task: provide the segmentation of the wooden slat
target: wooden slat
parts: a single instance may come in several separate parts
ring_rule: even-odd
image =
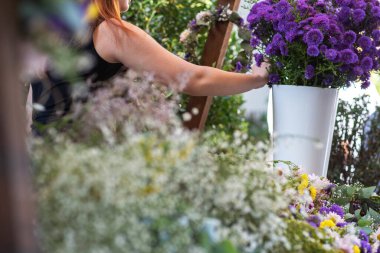
[[[226,23],[219,23],[209,31],[208,37],[205,45],[203,54],[201,64],[205,66],[212,66],[218,68],[222,68],[223,63],[224,59],[227,49],[233,26],[231,23],[224,22]],[[206,97],[201,96],[197,97],[190,97],[188,106],[187,111],[191,112],[193,108],[197,108],[200,114],[196,115],[193,115],[192,119],[184,123],[187,128],[192,129],[196,129],[203,130],[206,123],[209,111],[212,103],[213,97],[210,96]],[[240,0],[219,0],[217,4],[225,6],[225,5],[230,4],[230,8],[235,11],[239,8]]]
[[[33,230],[34,214],[32,206],[32,196],[29,167],[25,144],[25,125],[23,105],[21,96],[22,88],[18,80],[17,61],[18,57],[17,52],[17,19],[18,13],[16,0],[2,2],[0,10],[0,28],[1,32],[0,41],[0,253],[36,253],[35,241],[33,235]]]

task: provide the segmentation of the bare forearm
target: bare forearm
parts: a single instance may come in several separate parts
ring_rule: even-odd
[[[267,77],[255,74],[246,74],[232,73],[209,67],[200,67],[197,74],[195,74],[193,78],[191,78],[188,85],[185,89],[184,92],[190,95],[197,96],[225,96],[238,94],[249,91],[249,90],[261,87],[267,83]]]

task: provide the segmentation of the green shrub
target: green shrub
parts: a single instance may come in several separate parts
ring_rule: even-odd
[[[369,97],[365,95],[361,97],[355,98],[353,103],[345,101],[340,101],[338,105],[338,110],[334,133],[330,160],[329,165],[328,177],[333,181],[342,184],[362,183],[366,186],[378,185],[380,177],[380,159],[379,155],[380,151],[380,108],[378,107],[376,112],[370,117],[367,105],[369,102]]]

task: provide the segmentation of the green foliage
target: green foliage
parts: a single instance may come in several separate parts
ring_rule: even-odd
[[[244,101],[242,95],[237,96],[219,97],[215,97],[212,105],[209,116],[206,126],[206,130],[213,130],[222,131],[232,136],[235,131],[240,131],[246,133],[248,132],[248,123],[245,118],[245,112],[242,108]]]
[[[319,238],[322,236],[317,234],[323,232],[317,230],[311,226],[307,222],[291,219],[287,220],[287,232],[286,234],[289,241],[293,248],[287,252],[298,253],[308,252],[319,253],[338,253],[334,250],[329,250],[324,248],[322,243],[323,241],[327,242],[327,239]],[[331,243],[331,238],[330,241]]]
[[[368,233],[370,233],[375,230],[380,223],[380,197],[374,194],[376,187],[367,187],[365,188],[358,184],[354,185],[341,185],[336,187],[333,192],[332,201],[342,206],[346,207],[347,211],[347,221],[356,222],[360,228],[364,230]]]
[[[129,10],[123,15],[125,19],[145,30],[162,45],[171,52],[179,54],[183,51],[183,47],[179,42],[179,37],[181,33],[187,26],[188,22],[192,19],[201,11],[210,9],[216,1],[212,0],[201,0],[197,1],[177,0],[141,0],[132,2]]]
[[[380,107],[377,108],[377,112],[370,116],[367,107],[369,100],[368,96],[364,96],[355,99],[353,103],[342,101],[339,102],[336,123],[334,133],[328,176],[333,181],[342,184],[350,184],[359,182],[367,186],[377,185],[380,178],[380,127]]]

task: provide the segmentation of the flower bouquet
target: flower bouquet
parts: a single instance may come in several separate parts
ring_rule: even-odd
[[[252,33],[251,46],[255,48],[259,47],[260,53],[255,54],[256,61],[259,66],[265,57],[271,62],[270,77],[270,84],[277,84],[284,83],[296,85],[339,88],[348,86],[354,81],[360,80],[363,88],[367,88],[370,84],[369,80],[371,71],[380,69],[380,3],[376,0],[359,0],[355,1],[347,0],[282,0],[278,1],[266,0],[254,5],[247,19]]]
[[[254,56],[257,65],[261,65],[265,58],[270,62],[270,84],[273,88],[274,124],[274,160],[289,160],[301,165],[310,172],[326,176],[337,106],[338,88],[349,87],[354,81],[360,81],[362,88],[367,88],[370,84],[370,71],[380,70],[380,3],[376,0],[279,0],[263,0],[253,6],[247,18],[249,28],[252,32],[250,45],[258,51]],[[317,169],[312,171],[307,168]]]

